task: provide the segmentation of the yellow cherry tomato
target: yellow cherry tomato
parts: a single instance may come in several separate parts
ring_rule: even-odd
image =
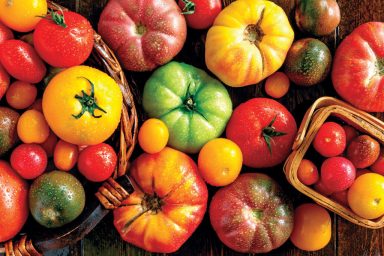
[[[147,119],[140,128],[138,136],[138,141],[141,148],[146,152],[151,154],[160,152],[167,144],[169,137],[169,132],[167,127],[163,121],[155,118]]]
[[[60,170],[67,171],[71,170],[75,165],[77,162],[79,154],[79,150],[77,145],[66,142],[62,140],[59,140],[56,145],[54,150],[54,154],[53,158],[55,166]]]
[[[50,131],[49,127],[42,113],[36,110],[26,110],[20,117],[17,124],[17,131],[18,135],[22,142],[27,143],[42,143],[47,140],[49,135]]]
[[[288,91],[290,86],[290,82],[288,77],[282,72],[276,72],[270,76],[266,79],[265,86],[265,90],[266,94],[273,98],[280,98],[284,96]]]

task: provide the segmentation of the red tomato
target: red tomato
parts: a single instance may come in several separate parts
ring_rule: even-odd
[[[80,152],[78,159],[78,168],[79,172],[83,175],[89,180],[95,182],[100,182],[105,180],[109,178],[115,169],[117,162],[117,156],[113,148],[109,145],[105,143],[99,143],[101,144],[93,145],[89,146]]]
[[[372,164],[370,168],[372,171],[382,175],[384,175],[384,148],[382,147],[381,147],[379,156],[376,161]]]
[[[28,202],[28,186],[27,182],[20,177],[11,167],[7,162],[0,160],[0,228],[0,242],[4,242],[14,237],[21,229],[25,223],[27,219],[29,213]]]
[[[40,145],[36,144],[21,144],[15,148],[11,154],[10,161],[12,167],[19,175],[25,179],[33,179],[37,177],[42,174],[45,170],[47,166],[47,155],[44,149]]]
[[[74,144],[69,143],[62,140],[59,140],[55,146],[54,152],[54,156],[53,158],[55,166],[60,170],[67,171],[71,170],[75,165],[78,159],[79,151],[78,146]]]
[[[343,128],[345,132],[346,136],[346,145],[347,145],[355,138],[359,135],[359,132],[353,127],[348,125],[344,125]]]
[[[342,190],[344,191],[336,192],[330,195],[330,198],[340,204],[346,207],[348,207],[348,190]]]
[[[178,4],[182,10],[187,22],[188,26],[195,29],[206,29],[210,27],[213,23],[217,15],[218,15],[222,8],[221,0],[178,0]]]
[[[0,63],[0,99],[4,96],[10,84],[10,78],[9,74],[8,74]]]
[[[270,167],[277,165],[284,161],[290,152],[297,130],[296,122],[291,113],[281,104],[274,100],[266,98],[254,98],[238,106],[234,111],[227,125],[226,132],[227,138],[235,142],[240,148],[243,154],[243,161],[244,165],[255,168]]]
[[[335,192],[339,192],[347,189],[353,184],[356,175],[356,171],[354,166],[351,161],[343,157],[332,157],[327,159],[322,163],[321,170],[321,181],[330,191]]]
[[[315,184],[319,179],[319,173],[317,168],[315,164],[311,161],[307,159],[302,159],[302,161],[301,161],[297,171],[297,176],[299,180],[299,181],[308,186],[311,185]]]
[[[378,158],[380,154],[380,144],[374,139],[368,135],[360,135],[350,142],[347,149],[347,158],[354,164],[356,168],[366,168],[373,164]]]
[[[348,36],[343,40],[336,50],[333,63],[332,74],[332,81],[335,89],[340,96],[345,100],[349,102],[356,107],[369,112],[384,112],[384,52],[383,48],[384,42],[384,22],[368,22],[359,26]]]
[[[91,25],[88,20],[79,14],[69,11],[65,11],[61,12],[53,12],[48,15],[46,19],[41,19],[35,29],[33,37],[34,47],[44,61],[55,67],[69,67],[82,64],[89,56],[93,48],[94,40],[94,32]]]
[[[356,172],[356,178],[355,179],[364,174],[368,173],[372,173],[372,172],[366,169],[357,169]]]
[[[37,83],[42,80],[46,73],[46,67],[44,63],[38,55],[32,46],[24,42],[25,41],[11,39],[6,41],[1,44],[0,58],[0,62],[6,70],[10,75],[18,80],[31,83]]]
[[[314,190],[323,195],[328,196],[332,194],[334,192],[332,191],[326,187],[322,181],[321,182],[321,178],[315,185],[314,183]]]
[[[315,137],[313,142],[313,146],[318,153],[325,157],[333,157],[341,154],[345,150],[346,144],[346,135],[343,127],[338,124],[334,122],[325,122],[320,128],[317,133]]]
[[[15,38],[14,37],[13,32],[6,26],[0,22],[0,44],[5,41],[11,39]]]

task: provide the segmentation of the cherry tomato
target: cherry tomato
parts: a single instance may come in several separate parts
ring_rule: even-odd
[[[32,105],[36,98],[37,94],[37,90],[36,86],[26,82],[20,81],[14,81],[10,86],[6,93],[6,98],[7,102],[12,108],[17,109],[24,109]]]
[[[100,182],[105,180],[109,178],[115,169],[117,162],[117,156],[113,148],[109,145],[105,143],[94,145],[89,146],[80,152],[78,159],[78,168],[79,172],[89,180],[95,182]]]
[[[326,187],[322,181],[321,182],[321,178],[316,184],[315,182],[313,189],[314,187],[314,190],[321,194],[325,196],[328,196],[332,194],[333,192],[333,191]]]
[[[0,63],[0,99],[4,96],[10,84],[10,78],[9,74],[8,74]]]
[[[11,39],[15,38],[14,37],[13,32],[6,26],[0,22],[0,44],[5,41]]]
[[[334,122],[325,122],[320,128],[317,133],[315,137],[313,142],[313,146],[318,153],[325,157],[331,157],[339,155],[345,150],[346,144],[346,135],[343,127],[338,124]]]
[[[346,207],[348,207],[348,203],[347,194],[348,190],[342,190],[344,191],[336,192],[330,195],[330,198],[336,202]]]
[[[374,172],[379,174],[384,175],[384,148],[382,147],[381,147],[379,156],[375,162],[370,166],[370,169]]]
[[[335,192],[339,192],[347,189],[351,186],[355,179],[356,171],[354,166],[351,161],[343,157],[332,157],[327,159],[322,163],[321,170],[321,181],[330,191]]]
[[[290,86],[290,82],[288,77],[282,72],[276,72],[270,76],[266,79],[265,86],[265,91],[268,96],[275,98],[280,98],[284,96],[288,91]]]
[[[19,173],[19,175],[25,179],[33,179],[37,177],[42,174],[45,170],[47,166],[47,156],[45,151],[40,145],[36,144],[21,144],[15,148],[11,154],[10,161],[12,167],[15,171]]]
[[[346,143],[347,145],[355,138],[359,135],[358,131],[353,127],[348,125],[344,125],[343,128],[345,132],[346,136]]]
[[[25,41],[11,39],[6,41],[1,44],[0,61],[3,66],[8,73],[13,77],[19,80],[35,84],[42,80],[46,73],[46,67],[45,65],[32,46],[24,42]]]
[[[163,121],[155,118],[152,118],[145,121],[141,127],[139,131],[138,137],[138,141],[140,146],[145,152],[150,153],[157,153],[161,151],[167,144],[169,136],[169,132],[167,127]]]
[[[58,140],[57,136],[50,130],[48,138],[42,143],[40,145],[43,147],[46,152],[48,157],[54,156],[53,155],[56,144]]]
[[[356,179],[360,176],[367,173],[372,173],[372,172],[366,169],[360,169],[356,170],[356,178],[354,179]]]
[[[42,107],[42,99],[40,98],[36,100],[35,101],[32,105],[31,105],[29,109],[33,109],[38,111],[43,112]]]
[[[213,23],[217,15],[218,15],[222,8],[221,0],[178,0],[178,4],[182,10],[187,22],[188,26],[195,29],[206,29],[210,27]]]
[[[42,113],[36,110],[27,110],[21,115],[17,124],[17,132],[20,139],[25,143],[42,143],[48,138],[50,130],[48,125]]]
[[[75,165],[78,159],[79,152],[78,147],[77,145],[66,142],[62,140],[59,140],[56,145],[54,151],[54,156],[53,158],[55,166],[60,170],[67,171],[71,170]]]
[[[242,166],[242,159],[243,161],[242,153],[238,145],[232,141],[228,139],[222,138],[218,138],[210,141],[203,146],[199,153],[198,160],[198,169],[201,175],[206,182],[211,185],[216,186],[225,186],[233,182],[238,176],[241,170]]]
[[[297,171],[297,176],[299,180],[299,181],[308,186],[315,184],[319,179],[319,173],[317,168],[315,164],[311,161],[307,159],[302,159],[302,161],[301,161]]]
[[[368,167],[374,163],[378,158],[380,154],[380,144],[374,139],[368,135],[360,135],[350,142],[347,149],[347,158],[354,164],[356,168],[364,168]]]

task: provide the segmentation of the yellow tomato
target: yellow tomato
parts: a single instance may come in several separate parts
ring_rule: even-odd
[[[270,76],[266,79],[265,86],[265,90],[267,95],[274,98],[280,98],[284,96],[288,91],[290,86],[290,82],[288,77],[282,72],[276,72]]]
[[[40,16],[45,16],[47,12],[47,0],[0,0],[0,19],[5,25],[14,30],[20,32],[27,32],[33,30],[42,17]]]
[[[242,153],[238,145],[232,141],[228,139],[222,138],[218,138],[210,141],[204,145],[199,154],[198,159],[198,168],[201,175],[208,184],[215,186],[224,186],[229,184],[233,182],[238,176],[241,170],[243,158]]]
[[[147,119],[140,128],[138,136],[138,141],[141,148],[146,152],[151,154],[160,152],[167,144],[169,136],[169,132],[167,127],[163,121],[155,118]]]
[[[60,170],[67,171],[71,170],[75,165],[77,162],[79,154],[79,151],[78,146],[64,141],[63,140],[59,140],[56,145],[54,151],[53,158],[55,166]]]
[[[49,127],[42,113],[36,110],[26,110],[20,117],[17,124],[17,131],[18,135],[22,142],[27,143],[42,143],[47,140],[50,132]]]
[[[119,124],[122,108],[122,94],[118,85],[112,78],[102,71],[86,66],[76,66],[67,69],[56,75],[49,83],[44,92],[42,103],[43,111],[45,117],[49,125],[55,134],[63,140],[76,145],[93,145],[101,143],[111,136]]]
[[[358,215],[364,218],[369,219],[374,219],[379,217],[384,214],[384,178],[382,175],[375,173],[368,173],[360,176],[356,179],[348,191],[348,203],[351,209]]]
[[[294,38],[294,33],[291,27],[288,19],[283,9],[277,5],[270,1],[258,0],[239,0],[232,3],[220,12],[214,22],[213,26],[209,29],[206,40],[205,58],[207,66],[211,71],[225,83],[230,86],[239,87],[257,83],[279,69],[283,63]]]

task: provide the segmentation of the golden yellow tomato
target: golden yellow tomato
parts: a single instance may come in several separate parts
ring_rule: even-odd
[[[40,16],[45,16],[47,12],[47,0],[0,0],[0,21],[10,28],[16,31],[21,32],[27,32],[33,30],[42,17]]]
[[[227,85],[235,87],[239,87],[257,83],[279,69],[283,63],[294,38],[294,33],[291,27],[288,19],[283,9],[277,5],[270,1],[258,0],[239,0],[232,3],[220,12],[213,25],[209,30],[206,39],[205,60],[208,68]]]
[[[160,152],[167,144],[169,137],[169,132],[167,127],[163,121],[159,119],[155,118],[151,118],[146,120],[140,128],[138,136],[138,141],[141,148],[146,152],[151,154]]]
[[[56,75],[49,83],[43,94],[42,106],[44,115],[50,127],[57,136],[63,140],[76,145],[93,145],[101,143],[111,136],[119,124],[122,108],[122,94],[118,85],[112,78],[102,71],[86,66],[76,66],[67,69]]]
[[[31,109],[24,112],[20,117],[17,124],[17,132],[20,139],[23,143],[42,143],[48,139],[50,132],[49,127],[45,119],[43,114],[39,111]]]

